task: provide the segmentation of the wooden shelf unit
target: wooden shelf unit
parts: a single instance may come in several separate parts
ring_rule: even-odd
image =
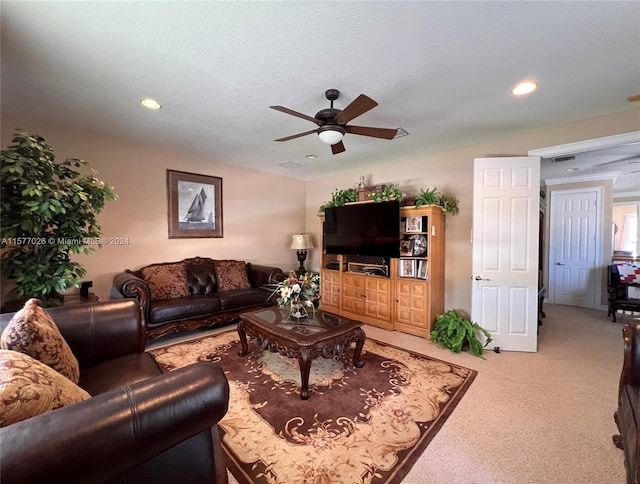
[[[395,330],[429,338],[432,325],[436,317],[444,312],[444,217],[440,206],[402,206],[400,210],[400,216],[406,228],[408,218],[419,217],[422,225],[419,230],[401,231],[401,239],[406,236],[418,241],[416,252],[390,261],[388,271],[389,277],[348,271],[349,263],[353,267],[366,266],[369,262],[360,262],[357,256],[323,253],[321,271],[321,309],[388,330]],[[401,271],[401,264],[406,264],[406,260],[414,268],[413,272]],[[421,266],[426,279],[417,277]],[[319,214],[320,219],[324,225],[324,214]],[[413,273],[413,277],[405,276]]]

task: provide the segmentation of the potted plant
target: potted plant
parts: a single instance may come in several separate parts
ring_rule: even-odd
[[[457,353],[468,347],[474,355],[483,358],[483,350],[492,340],[491,335],[477,323],[464,318],[457,310],[451,309],[437,317],[431,333],[431,340],[436,343],[448,348]],[[485,340],[484,345],[478,338],[479,335],[484,336]]]
[[[342,206],[349,202],[354,202],[358,201],[358,194],[355,188],[352,188],[340,190],[336,189],[332,194],[332,197],[330,201],[326,202],[319,208],[319,212],[323,213],[326,208]]]
[[[369,197],[375,202],[380,202],[396,200],[402,202],[407,195],[401,191],[398,184],[392,184],[390,185],[383,185],[381,189],[369,194]]]
[[[424,205],[437,205],[441,206],[445,215],[448,214],[454,215],[458,213],[458,200],[452,195],[447,195],[440,193],[436,186],[432,189],[426,189],[428,190],[421,189],[420,192],[416,198],[415,205],[417,207]]]
[[[18,299],[23,300],[34,297],[42,300],[43,306],[58,305],[61,299],[59,293],[78,285],[86,271],[80,263],[71,260],[71,255],[81,253],[88,254],[95,251],[95,245],[101,245],[101,229],[96,218],[107,200],[115,200],[114,187],[98,179],[96,171],[91,169],[91,174],[81,174],[76,168],[91,166],[84,160],[70,159],[63,162],[56,162],[54,152],[42,137],[18,130],[13,137],[11,145],[2,150],[0,159],[1,189],[0,214],[0,235],[3,252],[0,261],[3,277],[15,281],[16,286],[13,292]]]

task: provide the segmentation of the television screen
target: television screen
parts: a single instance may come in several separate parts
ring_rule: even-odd
[[[400,234],[400,217],[399,202],[393,202],[366,203],[327,208],[325,212],[324,241],[326,253],[397,258],[399,257]]]

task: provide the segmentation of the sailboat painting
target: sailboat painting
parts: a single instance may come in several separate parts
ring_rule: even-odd
[[[169,237],[222,237],[222,182],[221,178],[176,171],[167,170],[168,176],[167,180],[169,200]]]
[[[188,230],[215,230],[215,223],[213,215],[214,209],[213,203],[215,188],[210,185],[205,185],[182,181],[178,181],[178,188],[179,197],[178,204],[178,209],[180,220],[178,228]]]

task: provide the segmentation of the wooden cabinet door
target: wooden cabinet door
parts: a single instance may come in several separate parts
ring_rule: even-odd
[[[365,277],[365,298],[364,313],[366,316],[386,321],[391,321],[391,286],[390,279],[378,277]]]
[[[333,308],[339,308],[340,304],[340,274],[338,271],[326,270],[321,270],[321,301],[323,306],[330,306]]]
[[[415,281],[398,279],[396,283],[397,312],[396,317],[397,323],[404,324],[420,328],[428,329],[430,325],[428,318],[426,290],[428,284],[423,281]]]
[[[342,310],[345,311],[357,314],[364,314],[365,288],[365,276],[345,273],[343,274],[342,297]]]

